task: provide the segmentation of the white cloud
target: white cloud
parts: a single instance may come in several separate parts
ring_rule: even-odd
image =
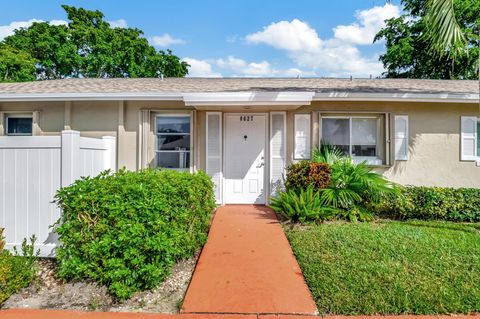
[[[268,44],[278,49],[293,51],[308,51],[313,50],[321,45],[321,41],[317,34],[316,30],[312,29],[308,24],[297,19],[294,19],[290,22],[286,21],[282,21],[270,24],[268,27],[264,27],[263,31],[260,31],[253,34],[247,35],[246,40],[250,43],[263,43]]]
[[[284,69],[286,70],[274,68],[269,62],[264,60],[257,62],[248,62],[242,59],[230,56],[225,59],[219,59],[216,61],[216,65],[221,68],[230,72],[233,73],[233,76],[256,77],[274,77],[285,76],[289,77],[296,76],[311,76],[316,74],[310,72],[306,72],[296,68]]]
[[[31,20],[23,21],[14,21],[7,25],[1,25],[0,28],[0,41],[4,39],[6,37],[14,34],[14,30],[22,28],[27,28],[31,26],[34,22],[45,22],[44,20],[36,19],[29,19]],[[66,25],[67,23],[66,21],[62,20],[52,20],[48,22],[52,25]]]
[[[119,20],[108,21],[108,22],[112,28],[127,28],[128,26],[126,20],[122,19],[117,19]]]
[[[63,20],[52,20],[48,22],[50,23],[48,24],[53,25],[68,25],[68,22]]]
[[[359,11],[356,14],[357,22],[347,25],[340,25],[334,28],[334,37],[349,43],[363,45],[367,45],[372,43],[376,33],[385,25],[385,20],[400,16],[400,7],[390,4],[385,4],[383,7],[377,6],[367,10]]]
[[[223,76],[219,73],[212,70],[212,66],[208,61],[191,58],[186,57],[182,60],[190,64],[188,77],[220,77]]]
[[[160,47],[165,47],[173,45],[181,44],[185,44],[187,42],[184,40],[179,38],[175,38],[170,35],[171,34],[166,33],[160,36],[154,36],[149,38],[149,41],[152,45]]]
[[[227,74],[232,77],[285,77],[308,76],[314,76],[315,72],[307,72],[297,68],[281,69],[274,68],[268,61],[250,62],[244,60],[233,56],[229,56],[226,58],[222,58],[215,60],[201,60],[187,57],[182,60],[190,64],[189,73],[189,77],[223,77],[223,73]]]
[[[306,69],[321,70],[327,73],[321,75],[336,76],[359,76],[380,75],[383,71],[383,66],[378,60],[378,55],[364,56],[356,45],[371,44],[375,34],[383,25],[383,20],[398,15],[400,11],[399,7],[389,4],[382,7],[375,7],[371,9],[360,11],[356,13],[357,22],[346,26],[342,25],[334,28],[334,37],[329,39],[321,39],[316,31],[305,22],[295,19],[291,21],[282,21],[270,24],[261,31],[246,36],[246,42],[257,44],[263,43],[286,52],[287,56],[299,66]]]
[[[44,22],[41,20],[35,19],[31,19],[27,21],[14,21],[7,25],[4,25],[0,26],[0,40],[4,39],[4,38],[13,34],[15,29],[26,28],[28,27],[35,22]]]

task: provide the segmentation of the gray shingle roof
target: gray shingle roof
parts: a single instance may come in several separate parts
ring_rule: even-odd
[[[154,78],[138,78],[136,79],[75,79],[55,80],[15,83],[0,83],[0,94],[36,94],[59,93],[134,93],[138,92],[147,93],[214,92],[263,91],[309,91],[319,93],[346,92],[351,93],[423,93],[428,94],[449,93],[460,94],[471,93],[476,94],[480,91],[478,81],[452,80],[428,80],[406,79],[356,79],[306,78],[297,79],[293,78],[168,78],[163,80]]]

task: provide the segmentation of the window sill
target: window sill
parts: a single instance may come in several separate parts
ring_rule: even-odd
[[[352,160],[356,163],[366,162],[367,165],[372,166],[379,166],[383,165],[383,161],[379,158],[375,157],[352,157]]]

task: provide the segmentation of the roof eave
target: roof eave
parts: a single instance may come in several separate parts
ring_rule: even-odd
[[[316,93],[307,91],[301,92],[297,91],[265,92],[243,91],[245,92],[218,92],[180,93],[176,92],[166,93],[135,92],[115,93],[34,93],[28,94],[0,93],[0,102],[46,101],[104,101],[127,100],[150,101],[184,101],[187,106],[212,106],[219,105],[223,106],[250,105],[308,105],[313,101],[381,101],[400,102],[404,101],[415,102],[458,103],[479,103],[479,95],[472,93],[382,93],[328,92]]]
[[[479,103],[479,95],[472,93],[363,93],[341,92],[326,92],[324,93],[316,93],[312,101],[379,101],[400,102],[404,101],[415,102],[458,103]]]
[[[183,97],[181,93],[144,93],[140,92],[138,93],[42,93],[20,94],[0,94],[0,102],[47,101],[102,101],[131,100],[154,101],[183,101]]]

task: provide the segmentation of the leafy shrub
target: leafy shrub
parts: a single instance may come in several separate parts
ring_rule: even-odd
[[[333,218],[332,210],[324,205],[320,197],[319,191],[314,189],[314,187],[310,185],[304,190],[290,189],[284,192],[280,193],[278,197],[272,199],[270,207],[290,220],[303,222],[311,220],[327,220]]]
[[[480,189],[462,188],[456,189],[450,188],[415,186],[407,186],[401,188],[400,194],[393,196],[386,197],[381,203],[375,206],[376,212],[383,216],[396,219],[419,219],[432,220],[436,219],[460,222],[480,222]]]
[[[330,165],[323,163],[317,163],[304,160],[297,163],[291,164],[287,169],[286,180],[285,185],[287,189],[306,190],[308,186],[312,186],[315,188],[320,189],[324,188],[328,186],[330,182]]]
[[[3,229],[0,229],[0,304],[9,298],[13,294],[18,292],[22,288],[28,286],[35,277],[36,273],[36,260],[38,253],[34,251],[35,235],[30,240],[29,244],[26,239],[23,240],[21,248],[21,255],[15,248],[15,255],[6,250],[3,250],[4,242],[2,235]]]
[[[68,279],[90,279],[107,286],[110,292],[121,300],[131,296],[134,292],[155,287],[168,276],[174,263],[178,260],[192,256],[205,242],[212,212],[215,207],[212,181],[203,171],[193,174],[168,170],[154,170],[149,169],[136,172],[122,170],[110,175],[108,171],[92,178],[82,178],[70,186],[59,190],[56,195],[56,203],[64,211],[56,226],[62,244],[57,251],[59,266],[59,276]]]
[[[2,251],[3,250],[5,245],[5,241],[3,236],[4,228],[0,228],[0,251]]]
[[[322,148],[314,150],[313,161],[302,161],[287,167],[286,189],[291,191],[281,194],[273,202],[272,206],[276,211],[281,212],[288,218],[301,221],[308,220],[326,220],[325,216],[346,219],[352,221],[367,221],[373,219],[373,213],[370,207],[380,202],[384,197],[399,194],[396,185],[390,182],[381,175],[375,172],[365,162],[356,163],[349,157],[344,156],[342,151],[332,145],[322,144]],[[307,190],[311,187],[319,192],[314,194],[315,199],[314,208],[308,207],[302,201],[302,195],[307,196],[301,191]],[[308,208],[315,210],[309,213],[304,210]],[[329,212],[324,216],[318,212]]]

